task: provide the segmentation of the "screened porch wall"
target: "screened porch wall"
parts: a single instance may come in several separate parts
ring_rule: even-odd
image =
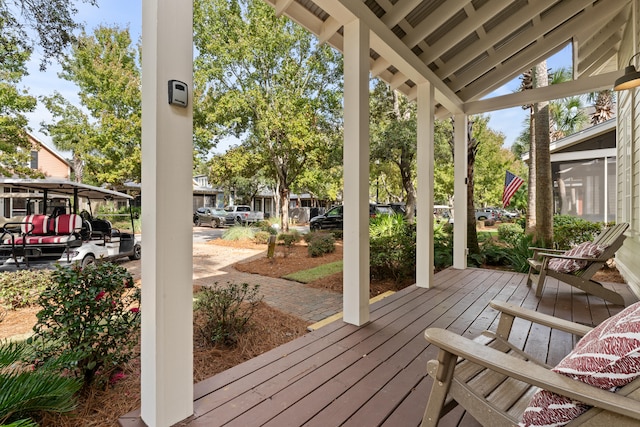
[[[555,213],[579,217],[589,221],[609,222],[615,220],[616,196],[616,157],[604,157],[602,158],[556,162],[552,163],[552,168],[554,183],[554,203]]]

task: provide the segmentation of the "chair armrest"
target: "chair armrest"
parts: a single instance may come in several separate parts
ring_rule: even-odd
[[[442,353],[438,356],[438,360],[450,360],[450,355],[461,357],[491,370],[521,381],[584,403],[588,405],[617,413],[640,421],[640,406],[637,400],[591,386],[554,372],[543,367],[511,356],[443,329],[429,328],[424,333],[426,340],[440,348]],[[446,371],[438,368],[438,373]],[[435,380],[442,381],[443,377]]]
[[[556,258],[576,260],[593,261],[597,262],[600,261],[606,261],[611,257],[601,258],[587,257],[569,256],[561,254],[545,253],[539,253],[538,255],[539,257],[548,258]]]
[[[566,250],[554,249],[546,248],[532,247],[528,247],[528,250],[537,251],[542,251],[554,253],[562,253],[566,252]]]
[[[491,300],[490,306],[501,313],[500,324],[505,316],[510,319],[504,319],[512,322],[514,318],[520,318],[538,324],[579,336],[583,336],[593,328],[580,324],[561,319],[550,315],[545,314],[506,302],[501,301]],[[499,326],[498,335],[507,340],[508,336],[503,336],[505,331],[503,332]]]

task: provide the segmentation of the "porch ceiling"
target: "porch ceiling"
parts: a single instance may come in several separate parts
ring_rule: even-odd
[[[603,88],[603,79],[591,79],[598,75],[617,71],[620,45],[631,11],[630,0],[334,0],[265,0],[273,6],[278,14],[285,14],[317,35],[319,39],[342,51],[344,25],[359,17],[371,30],[370,60],[372,76],[380,78],[413,99],[417,96],[416,84],[429,80],[434,85],[441,113],[466,112],[466,103],[478,100],[538,63],[573,42],[574,79],[583,80],[582,93]]]

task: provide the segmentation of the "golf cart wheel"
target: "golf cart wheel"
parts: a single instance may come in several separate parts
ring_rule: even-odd
[[[133,254],[129,256],[130,260],[140,260],[141,258],[141,245],[139,244],[135,244],[133,250]]]
[[[200,219],[198,218],[195,222],[195,226],[198,227],[202,226],[200,225],[202,224]]]
[[[81,263],[81,269],[83,269],[87,267],[87,266],[95,263],[95,258],[93,255],[89,254],[84,257]]]
[[[217,219],[215,219],[212,224],[214,228],[219,228],[220,226],[220,221]]]

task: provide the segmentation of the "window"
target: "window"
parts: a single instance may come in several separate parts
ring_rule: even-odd
[[[33,169],[38,169],[38,152],[36,151],[31,151],[31,155],[30,168]]]

